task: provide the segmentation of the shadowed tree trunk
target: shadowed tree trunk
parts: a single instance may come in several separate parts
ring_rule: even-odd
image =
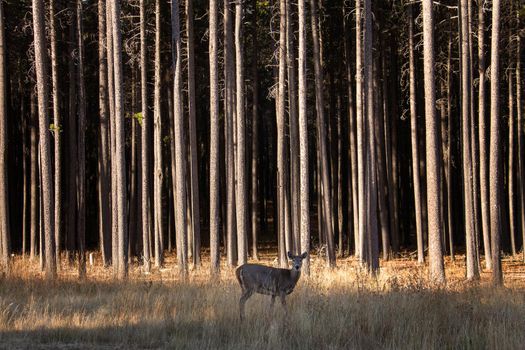
[[[37,254],[37,232],[39,229],[39,189],[39,178],[37,166],[38,152],[37,148],[38,146],[38,136],[37,132],[38,122],[36,95],[35,91],[30,91],[30,120],[29,124],[30,134],[30,143],[29,147],[30,157],[30,180],[29,178],[30,186],[30,260],[33,261]]]
[[[210,0],[209,17],[209,53],[210,75],[210,180],[210,248],[211,270],[212,275],[218,274],[220,266],[219,235],[219,210],[219,183],[220,179],[219,158],[220,154],[219,147],[219,102],[218,77],[218,5],[216,0]]]
[[[257,158],[259,153],[258,140],[259,135],[258,114],[258,106],[259,102],[258,95],[259,87],[257,66],[258,60],[257,18],[257,0],[253,0],[253,20],[252,29],[253,51],[252,55],[253,59],[252,70],[252,138],[251,181],[252,189],[251,187],[252,223],[252,258],[258,260],[257,242],[258,238],[258,231],[259,227],[258,222],[258,217],[259,213],[258,206],[258,163]],[[297,183],[299,183],[299,174],[297,177]],[[297,244],[299,245],[300,236]]]
[[[440,151],[438,140],[439,125],[436,111],[435,84],[435,76],[434,69],[435,65],[434,52],[434,26],[433,5],[432,0],[423,0],[423,30],[424,52],[424,80],[425,102],[426,134],[427,188],[427,199],[429,243],[429,265],[430,279],[438,283],[445,283],[445,277],[441,241],[442,234],[441,211],[441,185],[439,169]]]
[[[414,42],[414,35],[413,4],[407,8],[409,27],[409,53],[410,107],[411,146],[412,152],[412,172],[414,191],[415,214],[418,258],[418,264],[424,264],[424,251],[422,213],[422,205],[421,182],[419,170],[419,149],[417,119],[416,98],[416,78],[415,74],[416,70],[415,65]]]
[[[49,131],[49,118],[48,107],[49,97],[47,73],[47,57],[45,32],[44,5],[42,0],[33,0],[33,20],[35,61],[37,81],[39,125],[39,145],[41,165],[42,201],[42,209],[44,229],[45,245],[45,270],[47,278],[55,278],[57,266],[56,265],[54,235],[54,222],[53,218],[54,210],[54,196],[52,176],[51,153],[51,149]]]
[[[9,263],[10,244],[9,227],[8,195],[7,160],[7,101],[6,89],[7,79],[6,75],[7,71],[6,67],[7,65],[5,45],[5,29],[3,4],[0,0],[0,230],[1,252],[1,264],[5,272],[8,273]]]
[[[140,55],[141,75],[141,108],[142,112],[141,139],[141,143],[142,147],[141,152],[141,174],[142,181],[141,185],[142,197],[141,205],[142,225],[143,255],[143,266],[146,273],[150,272],[151,266],[151,256],[149,247],[150,225],[149,215],[150,209],[150,162],[149,141],[150,126],[151,122],[149,118],[150,114],[148,108],[147,70],[147,53],[146,30],[146,9],[145,0],[140,0],[140,31],[141,51]]]
[[[321,64],[320,44],[318,24],[318,9],[316,0],[310,0],[312,33],[313,41],[313,57],[315,77],[315,87],[316,103],[318,138],[319,155],[321,162],[321,171],[322,193],[324,221],[324,230],[326,234],[327,250],[327,262],[330,267],[335,267],[336,262],[335,258],[334,239],[332,223],[332,201],[331,197],[328,153],[326,143],[325,116],[324,109],[323,84],[323,74]]]
[[[514,92],[512,72],[508,72],[508,107],[509,113],[508,118],[509,122],[508,155],[508,194],[509,216],[509,222],[511,249],[512,255],[516,255],[516,241],[515,233],[516,223],[515,206],[514,208],[515,198],[514,192],[515,184],[515,171],[516,169],[514,160],[515,156],[514,143],[515,145],[514,120]]]
[[[523,116],[522,93],[521,57],[522,51],[521,42],[521,38],[518,34],[516,46],[516,98],[517,120],[518,124],[517,128],[518,138],[518,151],[517,155],[518,159],[518,170],[519,178],[518,176],[519,189],[518,193],[520,205],[519,204],[521,221],[522,239],[522,247],[523,259],[525,262],[525,181],[524,152],[523,148],[524,144]],[[521,23],[519,12],[517,16],[518,29],[522,22]]]

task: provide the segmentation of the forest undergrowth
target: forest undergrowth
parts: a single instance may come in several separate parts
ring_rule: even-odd
[[[356,259],[340,259],[335,270],[327,270],[323,261],[313,256],[311,277],[302,276],[294,292],[287,298],[288,313],[277,303],[271,311],[269,296],[254,295],[246,304],[246,321],[240,322],[238,311],[240,288],[231,269],[221,265],[221,275],[211,279],[206,255],[201,269],[191,271],[186,280],[179,276],[173,255],[168,255],[164,267],[145,276],[136,262],[131,264],[129,278],[125,281],[113,281],[111,270],[97,264],[99,257],[95,255],[94,266],[88,265],[87,278],[78,281],[76,267],[63,259],[57,281],[48,281],[43,278],[37,263],[15,256],[12,261],[11,274],[0,279],[0,348],[19,349],[78,349],[91,348],[114,349],[170,348],[177,349],[292,349],[296,348],[337,349],[436,349],[441,348],[484,349],[520,349],[525,342],[525,268],[520,255],[503,259],[505,288],[493,288],[490,283],[490,272],[483,272],[480,282],[465,282],[464,256],[457,256],[455,261],[446,260],[447,282],[445,286],[430,285],[427,269],[419,266],[409,255],[382,264],[378,277],[371,277],[361,270]],[[268,265],[277,264],[272,255],[261,257],[261,263]]]

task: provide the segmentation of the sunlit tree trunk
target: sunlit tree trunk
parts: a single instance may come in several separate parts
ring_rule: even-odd
[[[8,197],[7,158],[7,104],[6,85],[7,81],[6,76],[7,68],[5,44],[5,24],[3,4],[0,0],[0,230],[1,252],[1,265],[6,273],[9,267],[10,240],[9,229],[9,209]]]
[[[220,179],[219,158],[220,154],[219,147],[219,102],[218,79],[218,5],[216,0],[210,0],[209,17],[209,53],[210,75],[210,180],[210,248],[211,270],[212,274],[218,274],[220,266],[219,235],[219,216],[220,212],[219,203],[219,183]]]
[[[440,283],[445,283],[445,277],[441,241],[442,232],[441,213],[441,185],[439,169],[440,154],[438,131],[439,133],[439,125],[436,113],[435,81],[434,36],[434,27],[433,4],[432,0],[423,0],[423,30],[424,52],[424,80],[425,102],[426,136],[427,186],[427,199],[429,243],[429,265],[430,279],[435,282]]]
[[[301,242],[301,252],[309,252],[310,248],[310,234],[309,199],[309,183],[308,160],[308,134],[307,125],[306,102],[307,93],[306,86],[306,32],[305,23],[306,19],[305,6],[305,0],[298,0],[298,35],[299,39],[298,56],[298,78],[299,124],[299,146],[300,168],[300,198]],[[303,268],[306,275],[310,275],[310,257],[309,254],[303,263]]]

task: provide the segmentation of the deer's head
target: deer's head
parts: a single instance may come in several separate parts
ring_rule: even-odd
[[[308,253],[306,252],[303,253],[303,254],[296,256],[291,253],[292,252],[288,252],[288,257],[292,262],[292,270],[296,271],[300,271],[301,269],[303,260],[306,258]]]

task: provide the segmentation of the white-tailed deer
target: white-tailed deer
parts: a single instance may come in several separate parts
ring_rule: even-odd
[[[293,291],[300,277],[301,272],[302,262],[307,256],[306,252],[299,256],[295,256],[288,252],[288,257],[292,262],[292,269],[286,269],[276,268],[255,264],[245,264],[237,268],[236,275],[242,289],[242,294],[239,303],[241,321],[244,317],[244,307],[247,300],[255,293],[257,293],[271,296],[271,301],[270,308],[274,307],[275,297],[279,296],[286,311],[286,304],[285,297]]]

